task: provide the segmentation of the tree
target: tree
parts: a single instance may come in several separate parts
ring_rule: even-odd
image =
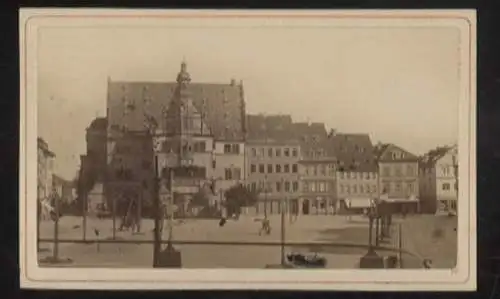
[[[247,187],[242,184],[237,184],[225,191],[226,204],[226,208],[228,209],[229,214],[234,214],[232,213],[240,214],[241,207],[246,207],[255,205],[257,201],[258,197],[258,192],[251,190]]]

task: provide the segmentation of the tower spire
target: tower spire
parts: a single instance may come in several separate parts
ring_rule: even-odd
[[[190,75],[187,70],[187,64],[185,60],[185,58],[183,58],[183,60],[181,64],[181,69],[177,77],[177,82],[180,84],[186,84],[190,83],[191,80]]]

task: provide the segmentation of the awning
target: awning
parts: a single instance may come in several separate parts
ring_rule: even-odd
[[[373,207],[373,199],[371,198],[347,198],[344,200],[347,207],[348,208],[370,208],[372,205]]]
[[[409,196],[411,197],[391,198],[384,198],[380,200],[387,202],[388,203],[415,203],[419,201],[419,199],[418,198],[414,196]]]

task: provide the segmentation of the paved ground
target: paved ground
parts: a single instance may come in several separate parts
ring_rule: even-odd
[[[279,264],[280,258],[281,246],[175,245],[182,252],[183,268],[263,268],[269,264]],[[434,259],[434,267],[452,267],[456,256],[456,235],[453,247],[453,232],[449,232],[453,218],[438,218],[434,216],[416,216],[403,219],[395,219],[395,223],[401,222],[403,226],[403,245],[410,250],[416,251],[419,256]],[[368,244],[368,220],[360,216],[354,216],[350,220],[344,216],[312,216],[302,216],[293,222],[287,217],[285,233],[287,242],[319,242],[323,243],[334,242]],[[219,227],[218,220],[187,220],[181,224],[177,222],[174,228],[174,240],[188,241],[279,242],[281,238],[280,215],[271,215],[272,231],[270,235],[258,236],[260,224],[254,217],[244,216],[237,221],[229,220],[225,227]],[[84,266],[149,267],[152,263],[152,245],[140,244],[59,244],[60,256],[72,258],[73,262],[70,266]],[[329,268],[356,268],[360,257],[367,252],[364,248],[343,248],[327,246],[297,246],[293,248],[286,248],[286,252],[317,252],[327,258]],[[59,238],[64,239],[81,239],[83,235],[81,218],[71,217],[63,217],[60,221]],[[99,230],[99,239],[105,239],[112,236],[112,220],[89,219],[87,223],[87,239],[96,239],[95,229]],[[152,230],[154,225],[152,220],[143,220],[141,234],[134,235],[129,232],[117,232],[116,236],[121,239],[152,240],[153,236]],[[54,234],[53,222],[44,222],[40,229],[41,238],[52,238]],[[417,267],[421,264],[414,258],[405,255],[406,267]],[[40,247],[50,249],[39,254],[41,258],[51,254],[51,243],[43,243]],[[433,233],[437,226],[447,232],[440,237]],[[392,246],[397,240],[393,238],[383,246]],[[166,231],[163,238],[167,238]],[[429,247],[435,247],[431,251]]]
[[[401,221],[402,225],[402,233],[403,247],[408,250],[417,254],[422,258],[432,259],[432,268],[455,268],[457,259],[457,234],[456,230],[457,226],[457,217],[441,216],[410,216]],[[414,261],[408,261],[408,265],[403,265],[406,267],[412,267]]]

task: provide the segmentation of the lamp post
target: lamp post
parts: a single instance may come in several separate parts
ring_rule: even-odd
[[[83,226],[82,230],[83,236],[83,240],[86,240],[87,221],[88,203],[88,193],[85,191],[84,191],[82,203],[83,207],[82,208],[83,217],[82,222],[83,220],[82,226]]]
[[[268,207],[267,197],[268,191],[269,191],[267,187],[267,174],[265,174],[264,179],[264,217],[267,221],[267,205]]]
[[[173,227],[174,207],[174,194],[173,190],[174,172],[172,168],[171,168],[169,172],[169,183],[170,187],[169,206],[168,230],[169,229],[167,248],[172,249],[173,231]]]
[[[154,177],[154,205],[155,209],[154,218],[154,239],[153,262],[153,267],[159,267],[160,263],[159,259],[161,248],[161,243],[160,220],[160,200],[159,196],[160,186],[159,173],[158,156],[154,154],[154,168],[155,172]]]
[[[56,195],[55,188],[54,188],[52,196],[54,201],[54,210],[55,214],[54,229],[54,240],[53,247],[54,245],[53,252],[53,260],[55,261],[59,260],[59,234],[58,236],[59,230],[59,199]]]
[[[286,230],[285,225],[286,225],[285,221],[286,205],[286,195],[284,194],[282,199],[281,202],[280,209],[281,215],[281,266],[285,266],[286,262],[285,257],[285,236]],[[286,192],[284,184],[284,180],[282,177],[281,182],[282,192],[284,193]]]
[[[285,209],[286,199],[284,198],[282,199],[281,208],[281,265],[284,266],[285,266],[286,261],[285,258],[285,226]]]
[[[368,251],[365,255],[361,257],[359,266],[362,268],[366,268],[377,269],[384,268],[384,262],[383,257],[378,255],[373,247],[372,235],[373,233],[373,223],[375,215],[375,211],[372,206],[369,211],[369,232]]]
[[[454,185],[455,190],[457,203],[455,209],[455,211],[458,215],[458,198],[459,178],[458,167],[459,167],[456,155],[454,153],[452,156],[453,169],[453,173],[455,178],[455,187]]]
[[[59,213],[60,215],[59,206],[59,202],[60,198],[57,193],[54,186],[51,197],[54,202],[54,208],[53,213],[55,214],[54,219],[54,229],[53,246],[53,250],[52,255],[40,260],[40,262],[44,263],[53,264],[70,263],[73,261],[68,258],[61,259],[59,255]]]

